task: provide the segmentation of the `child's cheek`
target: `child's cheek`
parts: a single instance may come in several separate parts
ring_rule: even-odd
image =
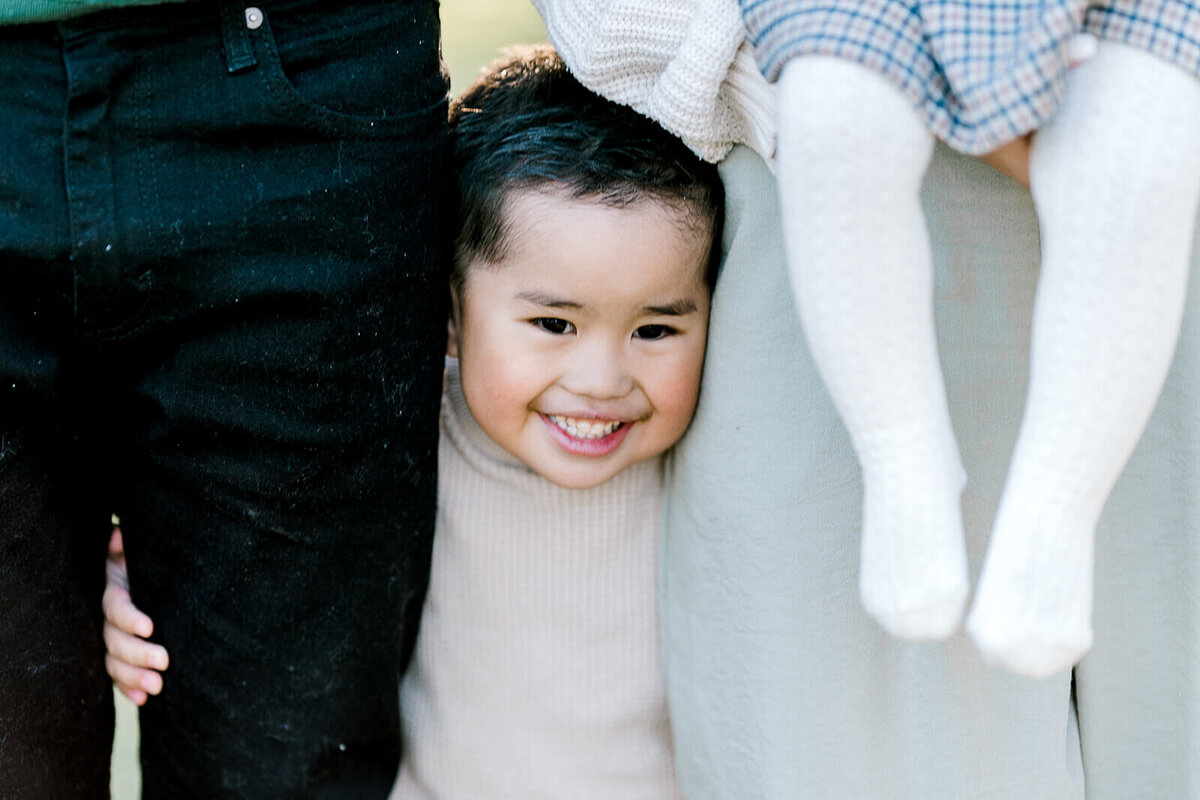
[[[698,353],[691,352],[680,358],[673,368],[662,372],[658,381],[657,390],[658,400],[655,404],[657,412],[663,417],[664,431],[671,439],[663,448],[673,445],[683,434],[689,425],[697,405],[703,361],[703,352]]]

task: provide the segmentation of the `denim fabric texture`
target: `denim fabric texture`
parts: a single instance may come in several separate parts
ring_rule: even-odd
[[[133,598],[156,622],[155,638],[172,654],[164,689],[141,713],[144,798],[386,797],[399,760],[398,681],[411,650],[426,582],[435,509],[436,448],[446,322],[445,97],[436,0],[263,0],[261,20],[248,24],[244,5],[201,1],[103,12],[56,24],[0,26],[0,434],[0,798],[106,798],[112,709],[99,632],[104,553],[112,511],[122,517]]]

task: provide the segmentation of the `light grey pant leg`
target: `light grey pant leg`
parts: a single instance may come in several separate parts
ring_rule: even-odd
[[[738,148],[721,166],[727,192],[726,259],[715,297],[700,406],[688,436],[676,449],[669,484],[662,595],[668,685],[681,781],[688,800],[929,800],[986,797],[1001,800],[1079,800],[1083,795],[1078,733],[1066,675],[1040,683],[985,669],[961,634],[942,644],[901,642],[888,636],[863,613],[856,596],[861,488],[851,446],[809,357],[792,305],[784,262],[773,178],[751,151]],[[939,148],[926,183],[925,202],[933,236],[939,338],[952,415],[971,482],[963,499],[973,567],[978,570],[1021,413],[1037,252],[1036,224],[1027,193],[979,164]]]
[[[1160,798],[1200,798],[1200,250],[1194,243],[1187,307],[1171,371],[1145,433],[1107,503],[1097,531],[1093,648],[1076,670],[1080,722],[1087,770],[1088,800],[1156,800]]]

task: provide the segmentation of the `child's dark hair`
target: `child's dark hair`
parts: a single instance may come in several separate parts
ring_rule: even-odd
[[[602,98],[579,84],[551,47],[543,46],[515,51],[493,65],[450,106],[450,124],[458,191],[457,229],[452,284],[459,289],[466,264],[477,259],[494,265],[506,257],[510,234],[503,206],[512,192],[552,186],[574,198],[586,197],[619,208],[647,198],[675,208],[679,223],[712,235],[713,243],[706,278],[712,287],[719,244],[724,193],[715,167],[693,154],[680,140],[637,111]]]

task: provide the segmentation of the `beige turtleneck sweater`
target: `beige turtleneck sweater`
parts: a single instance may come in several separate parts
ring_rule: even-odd
[[[430,587],[415,655],[401,688],[405,756],[392,800],[675,800],[680,797],[675,781],[660,650],[656,589],[662,489],[661,458],[633,466],[594,490],[567,490],[544,480],[485,436],[466,408],[454,360],[450,362],[443,406],[439,464],[439,504]]]

